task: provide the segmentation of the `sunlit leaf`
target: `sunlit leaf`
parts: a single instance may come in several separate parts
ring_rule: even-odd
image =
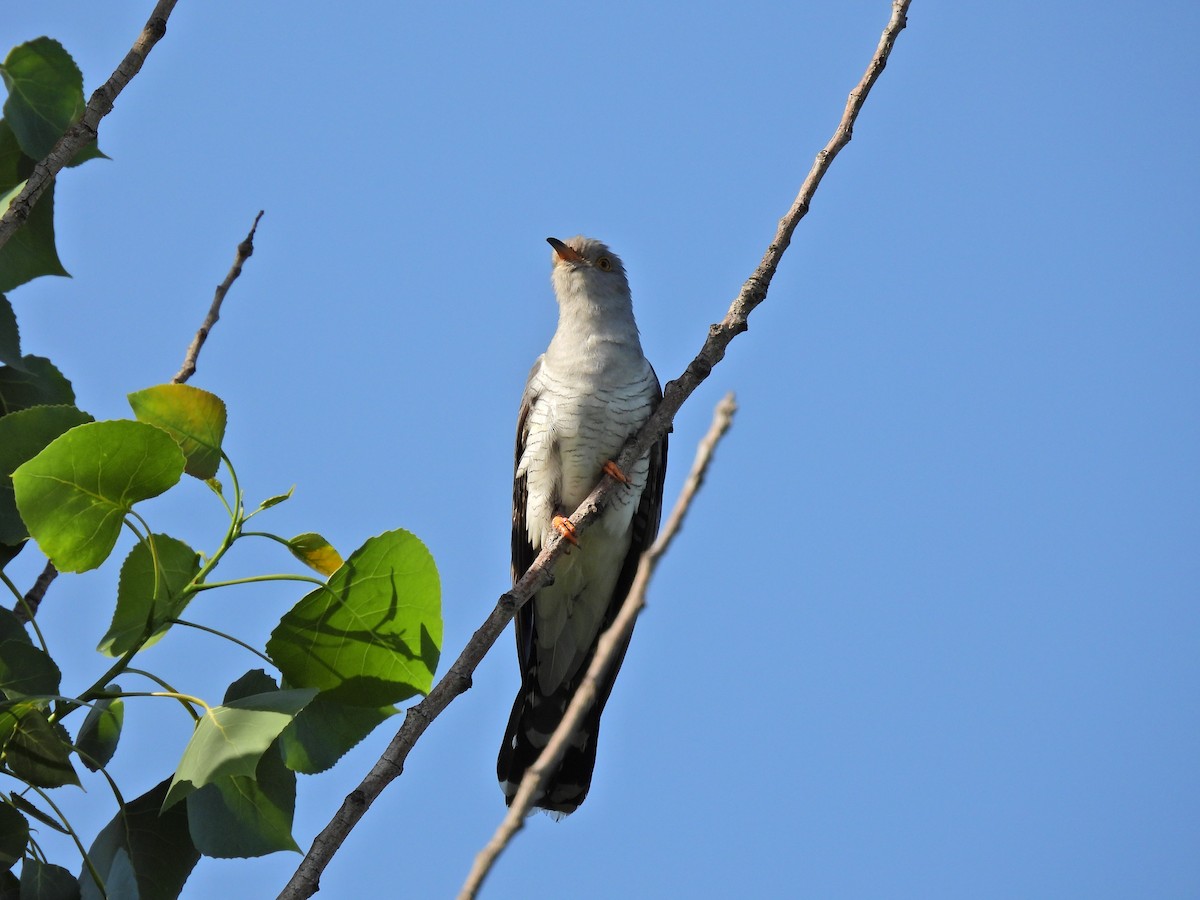
[[[49,360],[42,357],[29,355],[22,357],[20,369],[7,365],[0,367],[0,417],[20,410],[42,405],[73,405],[76,399],[70,383]]]
[[[202,480],[214,477],[219,467],[221,447],[226,425],[226,408],[224,402],[214,394],[185,384],[163,384],[129,394],[128,399],[138,420],[164,429],[176,440],[184,454],[186,461],[185,472]]]
[[[169,807],[199,787],[223,777],[236,775],[253,776],[262,755],[296,714],[314,697],[317,691],[309,689],[293,689],[251,695],[208,710],[198,723],[173,779],[163,808]]]
[[[31,784],[41,787],[57,787],[68,784],[79,785],[78,777],[69,760],[70,744],[65,729],[58,723],[50,724],[42,710],[35,708],[24,708],[15,713],[7,709],[1,716],[13,715],[16,722],[15,730],[5,746],[5,761],[14,774]]]
[[[303,709],[281,734],[279,743],[287,767],[302,774],[314,774],[327,770],[371,732],[381,722],[399,711],[393,706],[371,707],[351,706],[331,699],[325,694],[320,694]]]
[[[154,554],[147,544],[140,542],[130,551],[122,565],[118,587],[117,603],[111,625],[97,647],[100,652],[110,656],[120,656],[136,645],[148,627],[151,633],[144,646],[155,644],[172,625],[170,619],[180,616],[189,599],[183,591],[199,570],[199,555],[186,544],[165,534],[153,534]],[[157,582],[155,576],[154,559],[157,554],[159,568]]]
[[[57,437],[73,427],[92,421],[92,417],[73,406],[37,406],[15,412],[0,418],[0,544],[14,545],[28,537],[28,532],[17,510],[11,476],[16,468],[36,455]]]
[[[268,749],[261,759],[253,776],[225,776],[207,784],[188,796],[187,807],[191,835],[198,849],[206,856],[224,858],[257,857],[281,850],[299,851],[291,832],[296,798],[296,775],[283,764],[277,745]]]
[[[146,793],[128,802],[98,835],[89,850],[89,856],[102,879],[110,889],[109,898],[114,900],[131,896],[127,894],[112,895],[111,888],[132,871],[136,876],[138,900],[176,900],[200,855],[190,839],[186,810],[182,805],[159,813],[169,786],[169,779],[163,781]],[[85,866],[79,878],[83,900],[100,900],[102,894]]]
[[[343,565],[343,559],[327,540],[319,534],[313,533],[304,533],[291,538],[288,542],[288,547],[294,556],[316,571],[326,576],[330,575]]]
[[[18,509],[33,538],[61,571],[78,572],[96,568],[109,556],[117,539],[123,519],[135,502],[160,494],[178,482],[184,469],[184,458],[175,442],[160,428],[133,421],[104,421],[79,426],[58,437],[35,457],[21,465],[13,474]]]
[[[20,859],[27,845],[29,836],[29,828],[28,823],[24,816],[11,806],[5,803],[0,803],[0,868],[9,869]]]
[[[82,74],[68,52],[56,41],[47,36],[13,47],[0,70],[9,93],[3,108],[5,120],[10,124],[24,153],[36,159],[44,158],[67,129],[79,119],[85,108]],[[102,155],[93,141],[74,158],[73,164]]]
[[[79,729],[75,742],[82,763],[91,771],[96,771],[111,760],[117,748],[123,724],[124,700],[118,697],[101,699],[93,704]],[[111,684],[105,689],[111,693],[119,693],[120,687],[116,684]]]
[[[282,618],[267,644],[268,653],[290,684],[327,690],[331,699],[371,708],[388,705],[429,690],[440,652],[442,633],[439,578],[433,559],[423,544],[411,533],[399,529],[367,540],[330,578],[327,585],[310,593]]]

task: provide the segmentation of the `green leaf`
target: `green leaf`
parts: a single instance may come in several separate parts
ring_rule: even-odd
[[[315,533],[304,533],[291,538],[287,543],[289,549],[295,557],[319,573],[328,576],[333,574],[343,563],[341,556],[324,537]]]
[[[14,791],[9,794],[9,799],[15,807],[53,830],[65,835],[70,835],[69,830],[57,819],[50,814],[42,810],[24,796]]]
[[[0,571],[2,571],[8,563],[17,556],[26,544],[23,542],[16,545],[8,545],[0,544]],[[1,896],[0,900],[4,900]]]
[[[32,640],[21,621],[11,612],[0,606],[0,641],[11,640],[18,640],[32,645]]]
[[[58,723],[51,724],[39,708],[18,708],[0,712],[0,718],[12,715],[15,719],[15,730],[5,746],[5,760],[9,769],[26,783],[45,788],[80,783],[69,759],[70,745],[65,729]]]
[[[285,763],[289,769],[304,774],[317,774],[330,768],[347,752],[355,746],[381,722],[399,711],[393,706],[379,708],[352,706],[331,699],[323,692],[304,708],[282,733],[279,742]]]
[[[395,530],[367,540],[330,578],[327,585],[308,594],[282,618],[267,644],[267,652],[290,684],[329,691],[329,698],[359,706],[380,707],[429,691],[440,652],[442,633],[439,578],[433,559],[424,545],[408,531]]]
[[[117,696],[96,701],[92,706],[79,729],[75,743],[83,765],[92,771],[96,771],[111,760],[117,747],[123,724],[123,713],[124,701]],[[120,687],[116,684],[110,684],[105,690],[111,693],[119,693]]]
[[[199,555],[186,544],[165,534],[153,534],[154,548],[158,558],[159,569],[156,592],[154,557],[147,544],[139,541],[130,552],[122,565],[118,587],[117,603],[111,625],[97,647],[100,652],[113,657],[120,656],[135,646],[149,627],[150,635],[144,646],[155,644],[171,626],[170,619],[178,617],[192,597],[183,591],[200,569]]]
[[[0,544],[15,545],[29,536],[17,509],[11,477],[12,472],[23,463],[35,456],[53,440],[73,427],[92,421],[92,417],[73,406],[37,406],[9,414],[0,418]]]
[[[74,405],[75,397],[70,383],[48,359],[27,354],[21,361],[21,367],[6,366],[0,367],[0,417],[23,409],[43,405]]]
[[[67,129],[82,116],[85,107],[82,72],[59,42],[47,37],[42,37],[13,48],[0,70],[10,95],[3,106],[5,118],[10,124],[24,153],[36,159],[44,158]],[[93,141],[77,155],[72,164],[102,155]]]
[[[0,117],[0,191],[6,192],[16,185],[28,179],[32,173],[37,161],[23,152],[9,123]]]
[[[294,485],[285,493],[273,496],[263,501],[258,507],[252,515],[275,506],[291,498],[295,489]]]
[[[33,538],[61,571],[80,572],[98,567],[113,550],[124,518],[135,502],[158,495],[180,481],[184,466],[183,456],[175,442],[160,428],[132,421],[106,421],[81,425],[60,436],[33,458],[20,466],[13,475],[17,506]]]
[[[0,250],[0,292],[9,291],[37,277],[45,275],[69,276],[57,253],[53,220],[55,185],[51,185],[45,189],[32,208],[25,222]],[[25,186],[25,182],[21,182],[0,196],[0,214],[6,211]]]
[[[226,425],[226,408],[224,402],[216,395],[185,384],[164,384],[129,394],[128,399],[137,419],[166,430],[180,446],[186,460],[185,472],[203,480],[215,476],[220,464],[221,447]]]
[[[237,775],[253,776],[261,757],[295,715],[315,696],[316,690],[296,689],[255,694],[208,710],[197,724],[195,731],[185,750],[164,803],[165,810],[193,791],[220,778]]]
[[[27,857],[23,860],[20,878],[20,900],[80,900],[80,891],[78,883],[73,875],[66,869],[60,866],[40,862],[32,857]]]
[[[273,677],[267,674],[264,669],[252,669],[230,684],[226,691],[222,702],[226,705],[253,695],[268,693],[279,690],[279,685]]]
[[[28,843],[29,835],[29,825],[24,816],[10,805],[0,802],[0,868],[9,869],[21,858]]]
[[[0,293],[0,363],[21,367],[21,359],[19,329],[11,304],[4,295]]]
[[[27,639],[11,639],[0,641],[0,689],[9,699],[24,695],[58,694],[61,677],[61,672],[50,656],[38,647],[32,645]]]
[[[281,850],[300,851],[291,833],[296,797],[296,775],[284,766],[276,744],[263,755],[253,776],[226,776],[204,786],[188,796],[187,809],[191,835],[198,849],[206,856],[222,858],[257,857]]]
[[[99,834],[89,850],[89,856],[109,890],[109,900],[124,900],[135,895],[128,893],[114,894],[113,888],[134,873],[138,900],[176,900],[200,856],[190,837],[186,810],[182,806],[159,813],[170,783],[168,778],[146,793],[127,803]],[[101,894],[86,865],[79,877],[83,900],[100,900]]]

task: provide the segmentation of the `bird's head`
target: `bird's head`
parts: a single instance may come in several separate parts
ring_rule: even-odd
[[[560,303],[574,297],[580,297],[600,306],[615,304],[628,305],[630,301],[630,290],[624,267],[619,257],[600,241],[582,236],[575,236],[564,241],[554,238],[546,238],[552,249],[552,282]]]

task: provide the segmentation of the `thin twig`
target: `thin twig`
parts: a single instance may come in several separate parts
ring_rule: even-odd
[[[214,298],[207,315],[186,352],[184,361],[180,370],[172,379],[172,383],[184,383],[195,373],[198,356],[212,328],[218,320],[222,304],[229,289],[235,280],[240,276],[244,262],[253,254],[253,241],[258,224],[264,213],[260,210],[254,220],[251,228],[245,239],[238,245],[234,261],[223,282],[216,287]]]
[[[513,588],[505,593],[448,670],[422,702],[408,709],[404,722],[377,763],[348,796],[315,840],[278,900],[304,900],[319,891],[319,877],[347,836],[385,787],[402,773],[407,754],[429,725],[452,701],[471,686],[472,673],[521,605],[550,581],[553,564],[565,549],[566,541],[556,532],[551,535],[534,562]],[[628,470],[668,431],[679,408],[720,361],[733,337],[747,330],[747,315],[765,299],[769,284],[799,220],[807,213],[811,199],[837,153],[850,141],[854,123],[869,92],[882,71],[899,32],[904,28],[910,0],[893,0],[891,17],[863,78],[851,92],[842,117],[830,142],[818,153],[794,203],[779,224],[777,233],[753,275],[748,279],[721,322],[711,327],[704,345],[679,378],[667,384],[662,402],[635,437],[631,438],[616,461],[620,470]],[[599,517],[618,484],[607,475],[570,517],[577,536]]]
[[[238,245],[233,265],[222,283],[217,286],[213,302],[204,321],[187,350],[182,368],[172,379],[172,383],[184,383],[194,374],[199,354],[212,328],[217,321],[222,303],[230,287],[241,273],[243,264],[253,254],[253,240],[259,222],[264,213],[259,211],[246,238]],[[59,573],[52,561],[48,562],[33,586],[24,596],[24,602],[18,602],[12,611],[20,621],[25,622],[35,615],[48,587]]]
[[[21,227],[28,218],[37,200],[54,181],[59,171],[68,164],[85,145],[96,139],[100,120],[112,110],[115,99],[141,68],[153,47],[166,33],[167,20],[178,0],[158,0],[136,41],[108,80],[92,94],[79,121],[70,127],[56,143],[47,156],[36,164],[23,189],[0,219],[0,248]]]
[[[612,624],[599,638],[591,664],[557,727],[535,762],[526,772],[508,811],[493,836],[477,855],[457,900],[473,900],[499,856],[519,831],[550,774],[560,762],[581,722],[594,703],[600,687],[615,657],[631,636],[637,617],[645,605],[648,585],[661,558],[680,529],[694,497],[704,480],[716,446],[730,426],[737,408],[734,395],[730,392],[716,406],[710,428],[699,444],[693,465],[667,522],[653,545],[643,554],[629,592]]]

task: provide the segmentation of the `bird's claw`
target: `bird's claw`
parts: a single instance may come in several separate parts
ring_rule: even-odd
[[[609,459],[602,467],[602,471],[621,483],[626,485],[630,483],[629,479],[619,467],[615,461]]]
[[[574,546],[578,546],[578,540],[576,534],[576,529],[569,519],[561,515],[555,515],[552,520],[552,527],[567,541]]]

